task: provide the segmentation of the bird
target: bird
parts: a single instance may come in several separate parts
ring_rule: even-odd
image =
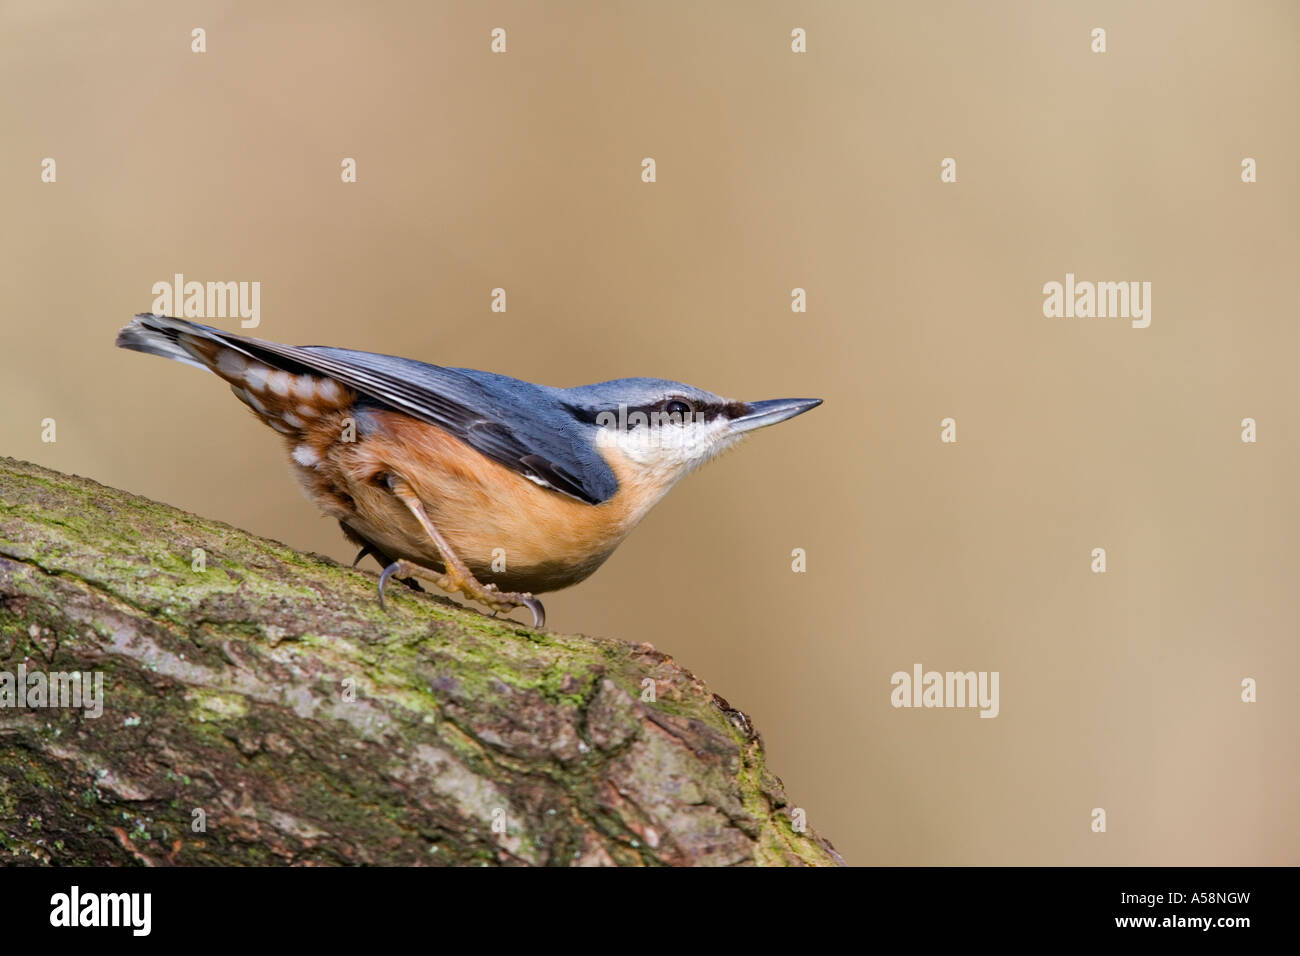
[[[486,371],[445,367],[400,357],[340,348],[278,344],[159,314],[140,313],[116,335],[116,346],[181,362],[217,374],[258,419],[282,436],[294,472],[309,497],[359,549],[354,566],[369,553],[380,563],[379,602],[383,606],[386,583],[393,577],[419,590],[418,577],[489,608],[494,615],[526,606],[533,614],[533,628],[545,628],[546,610],[536,595],[574,585],[590,576],[678,481],[753,431],[795,417],[823,403],[821,399],[730,400],[684,383],[655,378],[628,378],[566,388],[545,386]]]

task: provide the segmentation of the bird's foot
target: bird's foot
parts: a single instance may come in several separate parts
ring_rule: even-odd
[[[371,545],[365,545],[357,555],[352,564],[353,569],[368,554],[376,557],[380,562],[381,566],[386,567],[393,563],[386,556],[376,550]],[[424,589],[412,575],[397,578],[401,583],[413,590],[423,593]],[[380,597],[382,606],[382,587]]]
[[[417,575],[431,580],[441,589],[450,593],[458,593],[489,608],[494,612],[508,613],[518,607],[527,607],[533,615],[533,627],[538,630],[545,627],[545,609],[541,602],[530,593],[503,592],[493,584],[482,584],[470,573],[454,569],[445,574],[405,560],[398,560],[387,566],[381,576],[379,586],[380,605],[384,607],[384,588],[389,579],[395,577],[402,579]]]

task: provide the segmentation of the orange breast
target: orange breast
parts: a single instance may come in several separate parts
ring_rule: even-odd
[[[489,459],[442,430],[393,411],[369,412],[381,426],[352,443],[331,443],[311,478],[331,482],[334,496],[351,499],[353,515],[343,519],[388,554],[441,570],[438,552],[405,506],[386,489],[383,475],[399,474],[414,488],[433,523],[480,580],[508,590],[544,592],[572,585],[593,573],[658,499],[653,489],[644,487],[622,460],[610,460],[620,485],[614,498],[594,506],[541,487],[521,475]]]

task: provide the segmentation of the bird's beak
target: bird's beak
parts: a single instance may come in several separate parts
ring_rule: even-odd
[[[730,423],[732,432],[739,434],[778,423],[799,415],[823,403],[821,399],[774,399],[748,403],[748,411],[744,414],[732,419]]]

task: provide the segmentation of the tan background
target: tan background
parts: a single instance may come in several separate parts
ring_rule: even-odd
[[[820,394],[825,407],[760,435],[678,487],[593,580],[546,600],[554,626],[661,645],[755,719],[794,800],[853,863],[1300,864],[1297,653],[1300,589],[1296,312],[1300,7],[1293,3],[533,3],[378,4],[66,3],[8,0],[0,5],[1,453],[88,475],[343,560],[352,550],[300,495],[279,445],[213,377],[112,347],[113,334],[169,277],[262,282],[263,337],[387,352],[564,385],[638,374],[673,377],[742,399]],[[1002,715],[891,709],[889,675],[916,662],[941,670],[1000,670]],[[1083,279],[1152,281],[1153,324],[1043,318],[1041,286],[1070,270]],[[493,26],[508,28],[509,53],[488,53]],[[942,417],[957,418],[958,445],[939,444]],[[1109,833],[1089,832],[1090,808],[1108,809]],[[1091,27],[1108,29],[1109,53],[1089,52]],[[958,184],[938,182],[942,157],[958,159]],[[1108,548],[1110,572],[1090,573],[1091,548]],[[1259,680],[1260,703],[1238,701],[1244,676]],[[358,159],[359,183],[339,183],[342,157]],[[1241,157],[1258,159],[1259,183],[1240,183]],[[790,313],[792,287],[808,289],[809,313]],[[808,54],[788,51],[793,26],[808,30]],[[494,286],[508,289],[509,313],[488,311]],[[192,27],[208,29],[208,53],[189,52]],[[1259,444],[1239,441],[1244,416],[1258,419]],[[38,181],[44,156],[58,160],[58,184]],[[791,548],[807,548],[808,574],[790,572]],[[642,157],[658,160],[658,183],[639,182]],[[57,444],[39,441],[45,416],[58,420]]]

